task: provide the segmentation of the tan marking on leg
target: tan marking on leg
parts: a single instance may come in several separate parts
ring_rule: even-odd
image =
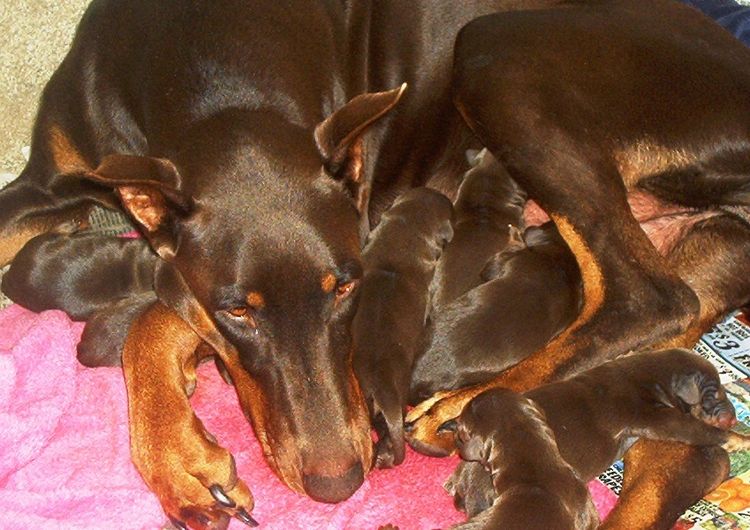
[[[601,525],[600,530],[670,529],[681,513],[707,493],[717,487],[728,474],[729,462],[725,452],[717,447],[699,448],[679,443],[641,439],[629,449],[624,458],[625,468],[622,491],[617,505]]]
[[[617,168],[627,188],[633,188],[641,178],[671,170],[682,168],[696,162],[698,157],[684,149],[667,148],[648,139],[643,139],[630,145],[615,150],[613,154]]]
[[[576,258],[582,278],[584,304],[576,321],[568,328],[567,332],[578,328],[583,324],[591,319],[603,304],[605,296],[605,285],[602,271],[595,256],[582,237],[565,217],[555,214],[550,215],[563,238]]]
[[[60,126],[54,124],[49,127],[47,141],[54,165],[60,173],[67,173],[92,169],[92,165],[87,162],[85,158],[75,146],[71,140],[65,133]]]
[[[91,206],[82,206],[66,213],[58,213],[22,219],[14,224],[10,223],[3,232],[15,229],[15,233],[6,234],[0,233],[0,267],[3,267],[11,262],[15,256],[29,240],[41,234],[53,231],[63,234],[70,234],[88,227],[88,213]]]
[[[0,238],[0,267],[3,267],[11,262],[16,255],[30,239],[44,232],[42,229],[36,229],[29,228],[9,236]]]
[[[237,476],[233,458],[227,451],[215,443],[191,408],[186,391],[194,374],[195,353],[201,342],[200,337],[176,314],[157,302],[144,312],[132,325],[123,352],[123,367],[127,391],[132,460],[145,481],[157,496],[168,515],[195,526],[190,514],[202,514],[214,522],[223,513],[231,517],[235,510],[228,508],[218,508],[208,488],[215,484],[221,486],[241,508],[252,509],[254,502],[248,488]],[[190,365],[187,375],[184,369]]]

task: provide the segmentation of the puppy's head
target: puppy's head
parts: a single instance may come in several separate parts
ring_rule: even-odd
[[[468,461],[479,462],[486,466],[491,457],[496,439],[496,434],[506,429],[516,429],[524,417],[523,411],[527,400],[519,394],[508,389],[497,388],[483,392],[467,403],[459,417],[444,424],[440,430],[454,432],[456,446],[461,457]]]
[[[361,277],[360,228],[367,206],[370,185],[364,180],[362,134],[366,128],[396,104],[404,89],[359,96],[318,125],[314,132],[292,124],[272,111],[229,111],[206,120],[186,134],[185,145],[171,160],[119,155],[108,156],[87,178],[112,187],[162,260],[155,282],[158,297],[191,325],[196,332],[220,354],[234,382],[243,410],[252,422],[269,463],[288,486],[319,501],[336,502],[347,498],[359,487],[372,462],[372,442],[367,411],[351,365],[351,339],[349,330],[357,302],[357,287]]]

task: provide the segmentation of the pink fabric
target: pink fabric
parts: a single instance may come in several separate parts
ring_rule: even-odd
[[[4,529],[119,529],[157,529],[165,523],[165,517],[156,499],[148,490],[129,460],[126,399],[121,369],[110,368],[88,369],[76,364],[75,347],[83,327],[56,310],[36,315],[13,305],[0,313],[0,527]],[[199,369],[200,380],[193,402],[198,415],[223,445],[235,455],[240,476],[247,482],[257,499],[253,515],[264,529],[373,529],[390,522],[404,530],[441,528],[462,520],[441,485],[456,464],[456,458],[432,459],[410,452],[404,464],[395,470],[374,470],[354,497],[337,505],[319,504],[292,492],[282,485],[265,464],[252,431],[240,412],[233,389],[224,384],[210,364]],[[593,490],[597,506],[608,511],[613,495],[601,485]],[[233,520],[230,529],[246,528]]]

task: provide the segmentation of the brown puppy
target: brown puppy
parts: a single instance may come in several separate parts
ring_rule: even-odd
[[[450,302],[484,281],[480,275],[487,261],[508,244],[512,226],[522,229],[523,213],[526,196],[489,151],[483,148],[473,159],[474,166],[466,173],[460,186],[454,205],[455,217],[453,238],[444,250],[435,270],[433,302],[436,307]]]
[[[729,450],[749,447],[747,438],[727,430],[736,422],[733,408],[720,384],[717,370],[707,361],[689,350],[673,349],[633,355],[603,364],[566,381],[553,383],[528,392],[522,397],[507,389],[495,389],[482,393],[469,403],[456,422],[448,425],[456,434],[456,443],[464,459],[482,462],[495,476],[498,451],[507,454],[513,446],[523,455],[529,443],[525,433],[538,428],[541,417],[554,434],[548,441],[548,457],[565,460],[583,482],[593,479],[622,454],[635,437],[674,441],[703,446],[720,445]],[[526,465],[524,480],[534,479],[536,469],[548,484],[544,468]],[[497,493],[502,494],[505,487],[495,479],[493,483]],[[465,484],[465,480],[454,478],[452,483]],[[511,442],[518,431],[524,435]],[[506,422],[513,415],[515,423]]]
[[[496,497],[491,507],[467,522],[453,527],[464,529],[480,529],[525,530],[529,529],[580,530],[596,528],[599,521],[597,513],[586,486],[577,473],[562,457],[541,408],[531,399],[507,389],[495,389],[474,398],[459,419],[457,440],[463,459],[481,462],[491,473],[493,487]],[[486,479],[480,482],[486,486]]]
[[[47,233],[34,238],[17,254],[10,268],[2,279],[2,290],[13,301],[35,312],[51,309],[62,309],[74,320],[84,321],[109,304],[137,292],[153,290],[154,268],[158,258],[144,239],[129,239],[82,232],[69,235]]]
[[[37,312],[49,309],[63,310],[74,320],[87,321],[78,348],[78,360],[86,366],[120,366],[123,346],[131,323],[157,298],[153,290],[154,268],[158,259],[144,239],[130,239],[80,232],[72,234],[47,233],[33,238],[17,255],[10,268],[2,279],[2,291],[16,303]]]
[[[440,193],[426,188],[416,188],[401,195],[383,216],[379,224],[371,234],[363,252],[364,275],[361,281],[358,310],[353,321],[352,330],[354,349],[354,370],[370,410],[379,439],[375,448],[375,462],[378,467],[389,467],[402,463],[405,452],[403,425],[403,412],[407,402],[410,372],[417,351],[419,338],[423,332],[428,308],[428,289],[442,248],[452,235],[451,221],[453,212],[450,201]]]
[[[527,229],[524,242],[511,239],[507,248],[487,263],[482,274],[487,282],[469,291],[447,305],[436,307],[430,316],[425,341],[425,350],[415,363],[410,394],[411,403],[423,400],[440,390],[455,389],[468,385],[485,382],[539,349],[575,319],[581,304],[580,274],[574,257],[551,222],[542,227]]]

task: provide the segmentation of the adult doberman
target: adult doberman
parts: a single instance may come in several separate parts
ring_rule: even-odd
[[[425,182],[452,195],[465,169],[464,150],[479,146],[450,100],[452,46],[460,27],[479,16],[502,10],[551,7],[557,0],[377,1],[196,1],[96,0],[86,13],[71,50],[45,89],[33,137],[31,159],[19,179],[0,192],[0,264],[6,264],[30,238],[45,231],[73,231],[93,203],[128,210],[160,258],[154,281],[159,300],[134,322],[123,352],[134,462],[170,517],[197,528],[222,525],[233,515],[248,522],[253,497],[235,472],[231,456],[217,444],[192,413],[187,398],[197,360],[209,350],[220,356],[234,381],[242,407],[253,424],[270,464],[290,487],[325,502],[345,499],[360,485],[372,462],[372,449],[366,408],[351,370],[349,326],[355,309],[362,237],[401,190]],[[580,356],[579,368],[600,359],[592,350],[604,340],[607,353],[678,334],[697,312],[694,296],[649,249],[626,210],[621,184],[580,177],[567,186],[564,161],[550,168],[550,181],[517,178],[553,216],[583,269],[586,301],[580,321],[543,353],[549,362],[533,357],[530,366],[573,366],[567,360]],[[698,26],[700,38],[721,51],[708,58],[688,40],[681,43],[679,56],[695,56],[693,65],[722,64],[741,53],[698,16],[663,0],[649,3],[648,14],[665,20],[661,31],[671,36]],[[743,114],[744,102],[732,98],[731,111],[699,122],[707,136],[723,137]],[[654,161],[626,142],[620,155],[634,174]],[[618,296],[630,290],[634,293],[625,318],[592,318],[609,312]],[[466,109],[484,102],[463,96],[461,108],[475,130],[478,122]],[[523,379],[528,387],[551,374],[532,369]],[[488,134],[479,134],[496,155],[503,155]],[[663,312],[641,310],[657,297]],[[743,54],[731,70],[744,73],[747,62]],[[576,216],[567,215],[564,204],[581,207]],[[613,256],[608,261],[600,256],[608,245]],[[592,236],[590,226],[607,228]],[[512,157],[497,156],[512,168]]]
[[[554,1],[470,0],[465,2],[378,0],[286,0],[169,0],[95,0],[84,15],[71,49],[45,89],[33,134],[31,158],[20,177],[0,192],[0,265],[10,262],[21,247],[37,233],[74,231],[94,203],[127,210],[160,258],[154,281],[160,302],[143,313],[133,325],[122,355],[130,406],[133,461],[171,518],[199,528],[223,522],[233,514],[243,519],[253,502],[247,487],[236,476],[231,455],[214,442],[190,410],[186,390],[194,381],[194,364],[208,345],[225,363],[270,464],[287,485],[320,501],[344,500],[358,488],[372,463],[372,445],[366,407],[351,369],[349,328],[355,309],[362,237],[399,192],[430,179],[432,186],[451,192],[467,168],[463,152],[479,146],[452,105],[449,90],[452,50],[459,28],[477,16],[516,6],[546,6]]]

